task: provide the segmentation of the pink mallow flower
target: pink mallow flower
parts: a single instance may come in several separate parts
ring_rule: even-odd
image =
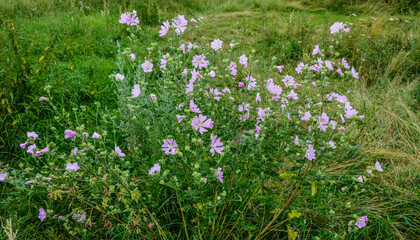
[[[39,216],[38,217],[41,221],[42,223],[46,217],[46,211],[42,208],[40,208],[39,211]]]
[[[6,172],[0,172],[0,182],[6,181],[5,180],[8,175],[8,173]]]
[[[161,30],[159,31],[160,35],[158,36],[162,37],[166,35],[170,27],[170,25],[169,21],[163,22],[163,25],[161,26]]]
[[[186,25],[187,27],[188,22],[185,18],[184,15],[178,15],[178,19],[176,19],[172,22],[172,26],[175,28],[175,32],[179,35],[186,30]]]
[[[65,135],[65,139],[71,138],[74,142],[76,138],[75,133],[74,131],[68,129],[64,131]]]
[[[178,122],[179,124],[185,117],[180,115],[176,115]]]
[[[178,146],[175,140],[171,139],[170,139],[163,140],[164,144],[162,145],[162,149],[165,153],[167,155],[171,155],[169,154],[176,155],[176,149]]]
[[[190,101],[190,110],[195,113],[201,113],[200,109],[199,109],[195,103],[194,103],[192,99]]]
[[[301,117],[301,120],[306,121],[310,120],[311,115],[310,112],[311,111],[307,111],[307,113],[306,111],[303,117]]]
[[[239,63],[243,65],[245,67],[247,67],[247,63],[248,59],[246,56],[247,55],[242,55],[241,57],[240,55]]]
[[[100,135],[96,132],[95,131],[92,135],[92,138],[98,139],[101,135]]]
[[[138,97],[139,96],[141,92],[139,84],[135,84],[133,89],[132,90],[131,94],[133,95],[133,99]]]
[[[379,161],[376,161],[375,166],[377,170],[377,171],[382,172],[383,172],[382,166],[381,165]]]
[[[306,152],[305,156],[309,161],[313,161],[311,160],[315,159],[315,151],[313,145],[308,145],[308,148]]]
[[[139,24],[139,20],[137,16],[137,13],[134,9],[133,11],[133,15],[132,15],[129,13],[128,12],[121,14],[121,19],[120,17],[119,23],[123,24],[132,25],[132,26],[137,25]]]
[[[150,62],[146,60],[141,66],[142,66],[143,70],[145,73],[148,72],[152,72],[153,66],[154,65]]]
[[[119,157],[125,157],[125,155],[126,154],[122,153],[121,149],[117,146],[115,144],[115,151]]]
[[[68,163],[66,167],[66,171],[72,170],[76,171],[81,168],[78,166],[78,163]]]
[[[216,39],[212,42],[211,43],[211,48],[213,48],[216,52],[217,50],[222,48],[223,41],[219,40],[221,39]]]
[[[34,149],[36,149],[36,144],[33,144],[29,146],[27,150],[27,153],[34,154]]]
[[[218,180],[222,183],[223,183],[223,175],[222,168],[218,167],[217,171],[215,172],[215,176],[216,175]]]
[[[27,137],[30,139],[32,136],[32,140],[36,140],[38,138],[38,134],[37,134],[34,132],[27,132]]]
[[[360,176],[359,175],[358,180],[361,184],[362,183],[364,182],[363,178],[364,177]]]
[[[207,117],[200,114],[201,115],[197,116],[193,119],[191,124],[195,130],[199,130],[199,131],[202,135],[203,133],[209,131],[205,128],[213,128],[213,121],[209,118],[208,120]]]
[[[115,76],[115,77],[117,81],[120,80],[121,81],[125,79],[125,76],[119,73],[118,72]]]
[[[157,98],[155,94],[151,94],[150,96],[152,100],[158,101],[157,100]]]
[[[155,164],[154,165],[149,171],[149,175],[153,174],[157,172],[160,172],[161,168],[161,166],[157,163]]]
[[[47,100],[47,98],[42,96],[42,97],[39,98],[39,101],[43,101]]]
[[[366,221],[368,220],[367,216],[364,216],[360,218],[356,221],[355,225],[360,229],[366,226]]]
[[[224,143],[220,142],[220,138],[217,138],[217,134],[216,136],[211,136],[211,146],[210,144],[211,148],[210,151],[212,154],[213,157],[216,151],[217,153],[221,154],[224,149],[223,147],[220,147],[224,145],[222,144]]]

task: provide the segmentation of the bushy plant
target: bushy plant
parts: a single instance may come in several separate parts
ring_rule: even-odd
[[[103,234],[121,238],[187,239],[238,238],[272,238],[284,236],[294,239],[299,235],[297,221],[305,210],[292,208],[294,200],[309,201],[318,193],[319,184],[324,178],[323,169],[351,149],[350,135],[357,135],[364,118],[351,104],[344,93],[336,93],[334,81],[349,81],[359,75],[340,55],[337,47],[350,29],[338,21],[331,28],[331,46],[315,45],[311,55],[306,55],[295,69],[286,69],[273,57],[268,71],[261,71],[260,56],[255,50],[241,48],[242,44],[233,42],[227,43],[219,39],[207,40],[201,30],[204,18],[187,20],[181,14],[171,22],[167,21],[163,25],[159,35],[168,40],[161,45],[138,42],[134,33],[130,38],[134,44],[141,44],[147,51],[147,55],[132,52],[128,45],[118,56],[118,72],[113,75],[118,106],[117,112],[109,112],[98,104],[96,126],[84,126],[82,117],[85,107],[75,108],[73,113],[59,112],[51,96],[40,98],[56,116],[58,125],[52,128],[56,135],[40,137],[34,132],[28,132],[26,141],[20,145],[28,154],[27,162],[21,164],[21,169],[2,169],[1,178],[7,184],[14,184],[19,191],[38,194],[34,203],[40,221],[60,221],[71,235],[88,237]],[[354,191],[372,175],[372,171],[382,171],[381,164],[377,162],[362,176],[342,176],[347,179],[347,186],[335,186],[340,192],[350,188]],[[351,216],[344,216],[343,236],[367,225],[368,218],[363,211]],[[135,12],[123,14],[119,22],[135,27],[139,22]],[[190,42],[182,37],[185,31],[197,31],[196,42]]]

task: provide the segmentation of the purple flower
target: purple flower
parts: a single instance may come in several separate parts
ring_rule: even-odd
[[[261,95],[260,97],[259,93],[257,93],[256,98],[256,102],[261,102]]]
[[[217,134],[216,136],[211,136],[211,147],[210,151],[212,154],[213,157],[216,151],[217,153],[221,154],[224,149],[223,147],[220,147],[224,145],[222,144],[224,143],[220,142],[220,138],[217,138]]]
[[[131,59],[136,59],[136,55],[134,54],[130,54]]]
[[[216,39],[212,42],[211,43],[211,48],[213,48],[216,52],[217,50],[222,48],[223,41],[219,40],[221,39]]]
[[[28,185],[34,183],[33,181],[28,181],[24,184]]]
[[[330,27],[331,33],[332,34],[339,33],[340,30],[344,28],[345,24],[344,24],[341,22],[337,22],[335,23]]]
[[[47,98],[42,96],[42,97],[39,98],[39,101],[43,101],[47,100]]]
[[[297,134],[294,141],[295,145],[300,146],[299,140],[299,136],[298,138]]]
[[[333,150],[334,149],[336,148],[335,143],[334,141],[329,141],[329,143]]]
[[[63,216],[58,216],[58,220],[62,220],[63,218]]]
[[[239,82],[238,87],[241,88],[245,86],[243,82]]]
[[[86,214],[84,213],[85,214],[80,214],[80,212],[78,212],[73,215],[73,219],[77,219],[77,222],[80,222],[86,219]]]
[[[178,115],[176,115],[178,122],[179,124],[184,118],[184,116]]]
[[[337,73],[341,76],[343,76],[343,73],[341,69],[337,69]]]
[[[78,149],[76,146],[72,151],[73,154],[76,155],[77,155]]]
[[[310,144],[309,146],[308,144],[308,148],[306,152],[305,156],[309,161],[313,161],[311,160],[315,159],[315,151],[313,147],[314,146]]]
[[[32,150],[36,149],[36,144],[33,144],[29,146],[27,150],[27,153],[34,154],[34,151]]]
[[[293,86],[295,82],[294,83],[294,78],[292,76],[286,75],[282,81],[285,85],[286,87]]]
[[[280,74],[284,68],[284,65],[280,65],[282,66],[277,66],[275,67],[279,70]]]
[[[260,108],[258,110],[258,116],[260,116],[256,118],[259,119],[263,121],[265,121],[264,117],[266,117],[270,116],[269,110],[271,109],[268,107],[264,109]]]
[[[193,120],[191,125],[192,125],[195,130],[199,130],[199,131],[202,135],[203,133],[209,131],[205,128],[213,128],[213,121],[209,118],[208,120],[207,117],[200,114],[200,115],[195,117]]]
[[[49,152],[49,147],[47,147],[43,149],[42,152],[43,154],[44,152],[44,154]]]
[[[360,229],[366,226],[366,221],[368,220],[367,216],[364,216],[360,218],[356,221],[355,225]]]
[[[172,22],[172,26],[176,27],[175,28],[175,32],[179,35],[182,33],[180,32],[184,32],[188,23],[189,22],[185,19],[184,15],[178,15],[178,19],[176,19]]]
[[[214,78],[216,75],[214,71],[212,71],[209,73],[210,77]]]
[[[66,167],[66,171],[72,170],[76,171],[81,168],[78,166],[78,163],[68,163]]]
[[[364,182],[363,178],[364,177],[360,176],[359,175],[358,180],[361,184],[362,183]]]
[[[160,35],[158,36],[162,37],[166,35],[170,27],[170,25],[169,21],[163,22],[163,25],[161,26],[161,30],[159,31]]]
[[[65,139],[71,138],[74,142],[76,138],[75,133],[74,131],[68,129],[64,131],[65,135]]]
[[[122,153],[121,149],[117,146],[115,144],[115,151],[119,157],[125,157],[125,155],[126,154]]]
[[[243,65],[245,67],[247,67],[247,63],[248,59],[246,56],[247,55],[244,55],[240,56],[240,58],[239,63]]]
[[[85,133],[82,134],[86,137],[89,137],[89,134],[85,132]]]
[[[143,70],[145,73],[148,72],[152,72],[153,66],[154,65],[150,62],[146,60],[141,66],[142,66]]]
[[[247,90],[250,90],[256,88],[256,83],[257,85],[256,79],[251,76],[247,76],[245,79],[245,80],[248,84],[247,86]]]
[[[190,110],[195,113],[201,113],[200,109],[198,108],[196,104],[195,105],[192,99],[190,101]]]
[[[165,153],[166,155],[173,154],[171,155],[176,155],[176,149],[178,146],[175,140],[171,139],[170,139],[163,140],[164,144],[162,145],[162,149]]]
[[[43,221],[46,217],[46,213],[44,209],[42,208],[40,208],[39,211],[39,216],[38,217],[41,221],[42,223]]]
[[[101,135],[100,135],[96,132],[95,131],[92,135],[92,138],[98,139]]]
[[[299,99],[297,93],[295,93],[293,89],[292,89],[288,96],[287,97],[287,98],[291,98],[295,100],[298,100]]]
[[[350,67],[346,60],[343,58],[342,59],[342,63],[344,67],[344,68],[349,69],[350,69]]]
[[[27,137],[30,139],[32,136],[32,140],[36,140],[38,137],[38,135],[34,132],[27,132]]]
[[[138,97],[139,96],[141,92],[139,84],[135,84],[133,90],[132,88],[131,94],[133,95],[133,99]]]
[[[379,161],[376,161],[375,166],[377,170],[377,171],[382,172],[383,172],[383,170]]]
[[[149,171],[149,175],[154,174],[152,173],[160,172],[161,168],[161,166],[157,163],[155,164],[154,165]]]
[[[314,55],[318,54],[322,56],[323,55],[320,50],[319,48],[319,44],[318,46],[317,44],[313,50],[312,55]]]
[[[137,16],[137,13],[134,9],[133,11],[133,15],[132,15],[129,13],[128,12],[121,14],[121,20],[120,18],[119,23],[123,24],[132,25],[132,26],[137,25],[139,24],[139,20]]]
[[[223,183],[223,175],[222,168],[218,167],[217,171],[214,173],[217,175],[217,179],[222,183]]]
[[[22,143],[21,145],[20,143],[20,147],[24,149],[26,147],[26,143]]]
[[[357,79],[360,78],[358,77],[359,73],[356,72],[353,66],[351,69],[352,76]]]
[[[0,172],[0,182],[6,181],[5,180],[5,179],[8,175],[8,173],[6,172]]]
[[[306,121],[310,120],[311,115],[309,110],[308,112],[307,110],[307,113],[306,111],[303,117],[301,117],[301,119],[302,121]]]
[[[303,73],[302,72],[302,69],[308,65],[306,63],[306,65],[303,63],[301,61],[295,69],[295,71],[299,74]]]
[[[45,180],[50,181],[53,179],[49,177],[46,177]]]
[[[282,88],[279,86],[275,84],[274,85],[273,79],[268,79],[266,85],[267,90],[268,90],[271,94],[279,96],[282,92]]]
[[[119,73],[118,72],[115,76],[115,77],[117,81],[120,80],[121,81],[125,79],[125,76]]]
[[[200,55],[195,55],[193,58],[192,63],[196,69],[197,68],[201,69],[203,68],[207,68],[208,64],[209,66],[209,61],[205,60],[205,58],[206,58],[204,54]]]

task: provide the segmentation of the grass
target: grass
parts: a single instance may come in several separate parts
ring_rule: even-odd
[[[94,103],[98,102],[112,111],[115,106],[110,75],[117,70],[115,63],[118,41],[125,45],[130,45],[130,32],[123,26],[117,23],[120,12],[137,8],[142,18],[139,38],[145,42],[159,42],[158,31],[161,22],[182,13],[190,17],[204,16],[207,21],[204,32],[207,39],[222,38],[226,42],[233,40],[244,44],[243,52],[248,53],[254,49],[267,59],[259,63],[263,70],[273,55],[277,57],[277,63],[286,65],[286,69],[294,69],[298,60],[308,55],[316,42],[327,49],[326,35],[331,24],[336,21],[351,22],[353,40],[341,44],[346,47],[341,54],[354,64],[360,74],[360,79],[350,82],[337,82],[337,92],[346,92],[354,107],[365,113],[368,123],[363,130],[350,137],[359,144],[352,155],[324,168],[329,177],[319,188],[319,193],[313,202],[296,202],[293,207],[307,209],[303,214],[311,220],[310,224],[296,223],[303,235],[311,239],[318,235],[322,239],[338,239],[339,228],[328,223],[340,221],[339,216],[351,213],[350,209],[364,209],[376,217],[360,236],[356,233],[347,239],[418,239],[420,235],[420,183],[420,58],[419,3],[407,0],[395,1],[391,3],[371,1],[346,1],[312,0],[294,1],[209,0],[204,3],[199,1],[143,1],[138,3],[97,1],[54,1],[0,0],[0,84],[1,88],[0,95],[0,168],[18,165],[21,155],[19,144],[27,131],[49,132],[55,116],[45,111],[37,99],[46,92],[42,89],[47,83],[53,86],[52,92],[62,109],[70,109],[75,106],[86,105],[90,109],[95,109]],[[346,194],[333,190],[337,187],[331,182],[338,181],[344,172],[358,175],[363,167],[376,160],[380,160],[385,166],[385,173],[374,178],[369,188],[365,188],[362,192]],[[24,206],[15,203],[13,211],[0,207],[0,221],[6,224],[5,219],[12,218],[13,227],[18,230],[21,238],[68,238],[68,234],[44,229],[37,223],[29,226],[24,212],[17,209]],[[4,203],[17,198],[22,202],[26,196],[14,196],[1,192],[0,197]],[[95,110],[88,110],[85,124],[95,121]],[[332,204],[341,214],[333,213],[328,208]],[[347,168],[353,162],[358,162],[358,168]],[[131,46],[141,52],[147,51],[140,46]],[[0,232],[0,240],[5,238]]]

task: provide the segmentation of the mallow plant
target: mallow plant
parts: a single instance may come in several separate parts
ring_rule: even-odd
[[[0,181],[17,185],[25,191],[39,191],[45,193],[46,198],[33,203],[40,222],[59,222],[74,236],[98,235],[104,232],[116,237],[158,239],[225,239],[238,238],[267,239],[284,236],[294,239],[300,235],[295,221],[305,218],[305,209],[294,208],[295,201],[310,201],[317,193],[323,175],[318,173],[334,161],[338,161],[352,147],[348,137],[357,133],[364,120],[363,113],[358,112],[344,93],[337,91],[334,82],[358,79],[358,73],[337,51],[340,40],[352,31],[339,21],[331,26],[331,44],[325,48],[319,44],[295,67],[286,67],[273,56],[267,72],[260,70],[259,57],[255,50],[242,48],[242,43],[229,42],[222,37],[208,40],[201,29],[206,21],[202,18],[187,20],[185,16],[179,15],[162,24],[159,36],[163,39],[162,44],[140,42],[131,36],[132,42],[146,49],[147,54],[134,53],[129,46],[118,46],[117,71],[110,76],[115,84],[115,97],[118,108],[111,112],[98,107],[97,114],[100,120],[96,126],[87,126],[77,117],[70,122],[60,121],[55,131],[55,141],[30,131],[21,145],[34,166],[18,170],[2,169]],[[364,212],[355,212],[352,216],[343,216],[343,236],[359,230],[369,224],[369,216]],[[384,171],[377,161],[365,174],[358,176],[342,176],[352,180],[351,185],[367,184],[374,171]],[[140,23],[135,12],[122,14],[119,23],[132,27]],[[57,110],[52,96],[39,98],[53,111]],[[191,31],[199,41],[191,42],[184,38],[185,31]],[[357,190],[349,185],[336,187],[342,191],[351,188]],[[57,111],[57,119],[70,116]]]

